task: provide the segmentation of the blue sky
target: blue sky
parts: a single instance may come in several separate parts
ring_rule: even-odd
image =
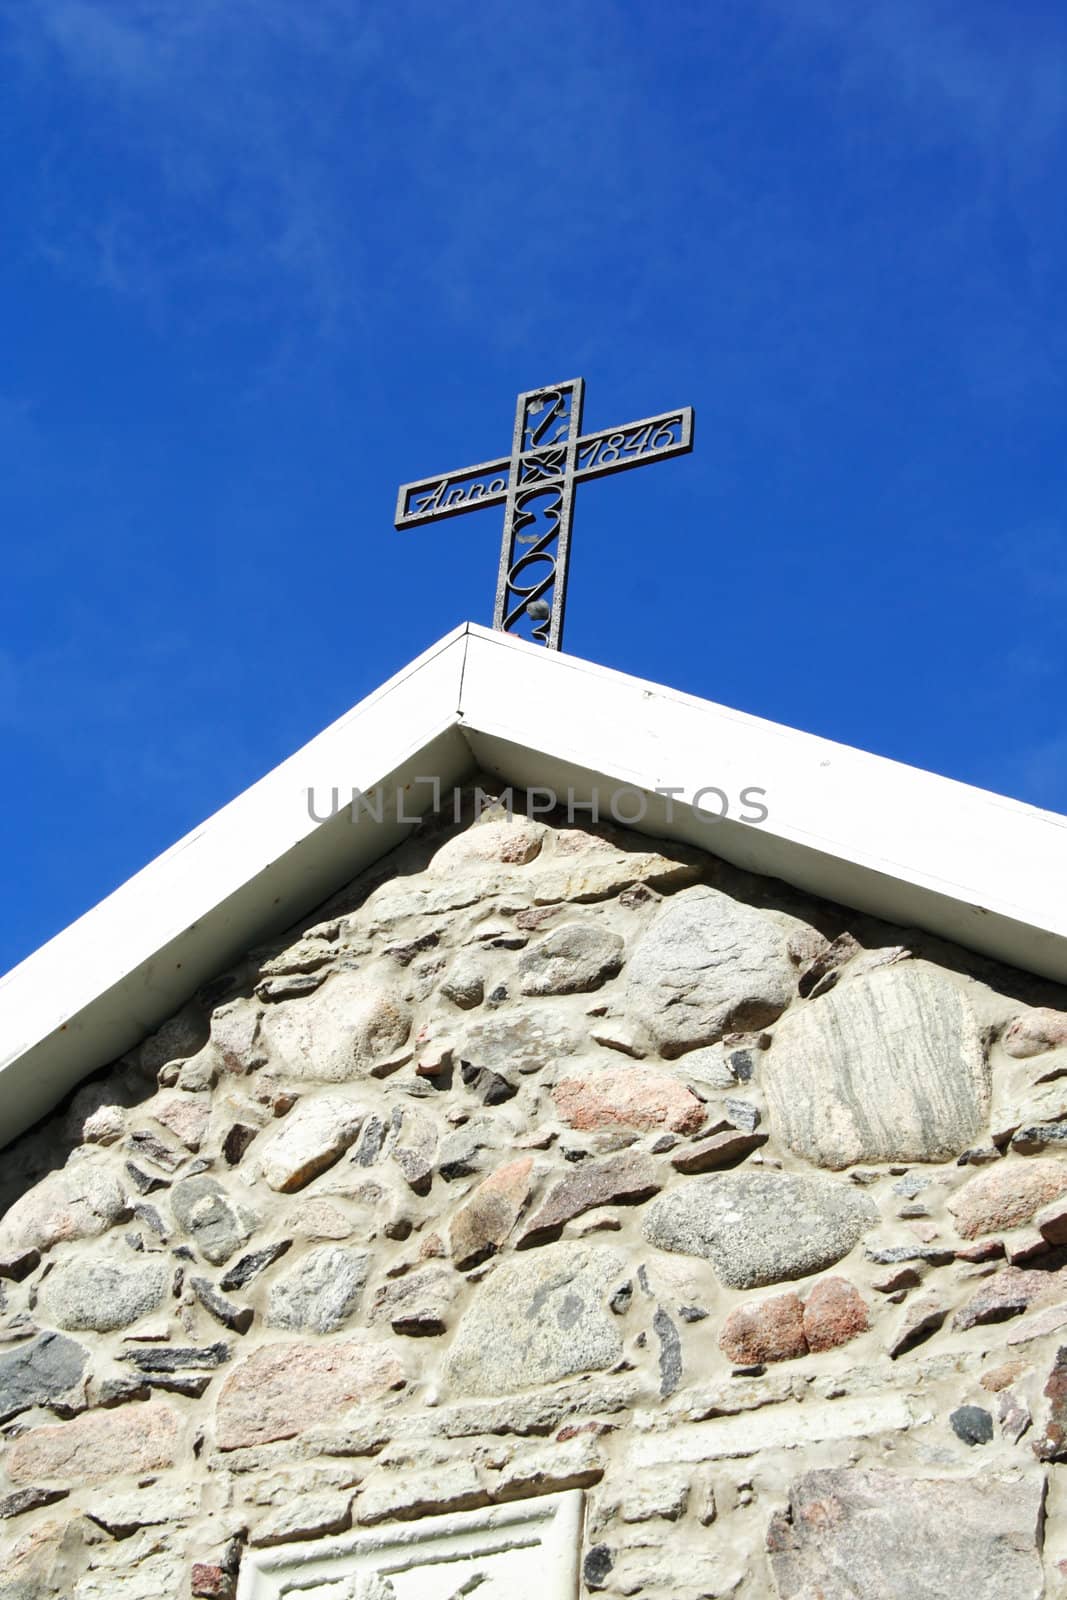
[[[397,483],[507,452],[517,391],[583,373],[589,429],[689,403],[698,414],[695,454],[579,489],[566,643],[573,653],[1054,809],[1067,812],[1067,453],[1064,449],[1067,249],[1067,11],[1035,0],[680,0],[662,9],[627,0],[544,0],[537,8],[421,0],[8,0],[0,6],[3,366],[0,370],[0,497],[5,555],[0,652],[4,906],[0,969],[28,953],[460,620],[490,621],[501,516],[493,509],[402,536],[391,528]]]

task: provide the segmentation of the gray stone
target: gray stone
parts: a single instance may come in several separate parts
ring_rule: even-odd
[[[117,1358],[132,1364],[145,1374],[168,1374],[193,1370],[213,1369],[225,1364],[231,1359],[231,1348],[227,1343],[220,1341],[207,1346],[169,1346],[146,1347],[125,1352]]]
[[[367,1277],[370,1259],[367,1253],[328,1244],[311,1251],[283,1277],[274,1282],[270,1291],[267,1320],[270,1325],[300,1331],[328,1333],[340,1328],[354,1309]]]
[[[690,1051],[678,1060],[675,1070],[704,1088],[721,1091],[736,1088],[739,1080],[732,1066],[733,1057],[750,1052],[729,1051],[721,1042],[711,1046]]]
[[[825,1178],[770,1172],[735,1172],[697,1177],[653,1202],[644,1215],[644,1232],[651,1243],[661,1248],[710,1259],[721,1282],[732,1288],[753,1288],[802,1277],[828,1267],[846,1255],[879,1216],[871,1198]]]
[[[781,928],[762,913],[711,888],[699,886],[676,895],[655,918],[634,949],[628,968],[628,987],[631,1009],[665,1056],[676,1056],[695,1047],[713,1044],[729,1031],[760,1028],[777,1019],[793,995],[795,978]]]
[[[473,1009],[482,1003],[484,996],[484,976],[480,965],[466,953],[461,953],[452,964],[441,986],[441,993],[461,1010]]]
[[[190,1287],[202,1305],[221,1325],[241,1334],[247,1332],[252,1323],[254,1316],[253,1308],[240,1306],[226,1298],[209,1280],[195,1276],[190,1279]]]
[[[790,1013],[780,1021],[762,1073],[773,1130],[798,1156],[837,1170],[861,1161],[933,1161],[957,1156],[981,1133],[990,1107],[988,1071],[977,1018],[962,993],[942,974],[917,963],[882,968]]]
[[[584,923],[564,924],[553,930],[523,953],[518,962],[521,992],[529,996],[583,993],[597,989],[621,970],[624,946],[621,936],[600,925]]]
[[[248,1239],[254,1228],[257,1220],[251,1212],[234,1204],[221,1184],[210,1176],[199,1174],[176,1183],[170,1196],[171,1206],[175,1221],[180,1230],[193,1238],[199,1250],[208,1261],[216,1265],[222,1264]]]
[[[292,1239],[283,1239],[242,1256],[226,1273],[220,1281],[220,1288],[227,1292],[243,1287],[288,1252],[292,1243]]]
[[[411,1189],[417,1194],[425,1194],[431,1186],[437,1147],[437,1133],[434,1124],[426,1117],[411,1107],[403,1109],[394,1106],[392,1116],[393,1144],[390,1154]]]
[[[451,1383],[462,1393],[496,1396],[559,1380],[573,1374],[611,1368],[623,1355],[618,1322],[608,1307],[609,1295],[624,1275],[623,1257],[608,1247],[562,1243],[501,1263],[482,1284],[458,1327],[446,1368]]]
[[[788,1510],[772,1517],[767,1540],[778,1600],[885,1600],[888,1595],[916,1600],[1007,1600],[1037,1600],[1045,1593],[1041,1556],[1044,1492],[1044,1476],[1035,1473],[1021,1479],[988,1475],[968,1479],[908,1478],[884,1471],[843,1468],[811,1471],[793,1483]]]
[[[90,1258],[67,1261],[57,1266],[43,1284],[40,1299],[49,1320],[62,1329],[106,1332],[127,1327],[157,1308],[167,1292],[169,1269],[165,1261],[149,1260],[127,1265],[122,1263]]]
[[[411,1025],[411,1007],[390,981],[374,978],[361,971],[336,973],[308,999],[293,999],[271,1009],[262,1025],[263,1036],[272,1059],[286,1076],[325,1082],[343,1082],[366,1074],[380,1061],[394,1054],[406,1043]]]
[[[949,1420],[954,1433],[963,1442],[971,1446],[989,1443],[993,1436],[993,1425],[991,1413],[986,1409],[973,1405],[963,1405],[950,1412]]]
[[[89,1357],[84,1347],[60,1334],[45,1331],[29,1342],[0,1357],[0,1423],[34,1406],[51,1404],[68,1396],[81,1382]]]
[[[364,1107],[352,1100],[336,1094],[313,1100],[300,1101],[284,1120],[281,1128],[265,1145],[261,1158],[264,1179],[272,1189],[287,1194],[297,1191],[334,1164],[356,1140],[365,1116]]]
[[[475,1022],[467,1027],[457,1046],[457,1057],[477,1067],[487,1067],[502,1073],[510,1071],[526,1074],[539,1070],[559,1057],[572,1054],[578,1046],[579,1040],[574,1029],[549,1009],[529,1007],[519,1011],[508,1011]]]

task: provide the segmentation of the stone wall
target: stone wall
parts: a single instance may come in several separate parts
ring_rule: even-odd
[[[1,1600],[140,1600],[231,1595],[246,1550],[570,1488],[585,1488],[584,1592],[620,1596],[1018,1597],[1064,1593],[1061,1462],[1067,1453],[1067,996],[912,932],[894,929],[636,836],[499,817],[494,811],[448,837],[428,829],[295,931],[249,957],[4,1155],[0,1238]]]

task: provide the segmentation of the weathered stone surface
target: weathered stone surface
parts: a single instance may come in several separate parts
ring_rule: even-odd
[[[677,1056],[690,1049],[713,1043],[730,1030],[758,1028],[777,1019],[793,994],[794,974],[781,929],[762,913],[711,888],[701,886],[679,893],[663,908],[635,946],[629,962],[627,981],[631,1008],[665,1056]]]
[[[517,1094],[517,1086],[513,1081],[502,1074],[485,1067],[477,1067],[469,1063],[463,1063],[461,1070],[461,1078],[468,1090],[485,1105],[489,1106],[503,1103]]]
[[[675,1468],[647,1474],[627,1484],[619,1500],[618,1512],[625,1523],[641,1523],[652,1520],[676,1521],[686,1513],[689,1497],[689,1473],[683,1469]]]
[[[926,1600],[1006,1600],[1039,1600],[1045,1590],[1040,1552],[1045,1484],[1037,1474],[1022,1480],[989,1476],[968,1479],[910,1478],[884,1471],[845,1468],[811,1471],[793,1483],[788,1510],[772,1517],[767,1541],[778,1600],[885,1600],[888,1595]]]
[[[99,1482],[116,1475],[162,1470],[175,1464],[184,1421],[170,1405],[156,1399],[146,1403],[84,1413],[63,1424],[32,1429],[12,1444],[7,1463],[8,1476],[17,1486],[58,1481],[74,1486]]]
[[[199,1150],[210,1119],[211,1105],[209,1096],[178,1092],[158,1095],[147,1109],[156,1120],[178,1139],[188,1150],[195,1152]]]
[[[414,1193],[426,1193],[431,1185],[437,1149],[437,1133],[433,1123],[413,1107],[394,1107],[392,1115],[392,1141],[391,1156]]]
[[[649,1241],[660,1248],[709,1258],[722,1282],[736,1289],[752,1288],[805,1276],[829,1267],[847,1253],[878,1217],[871,1198],[825,1178],[750,1171],[708,1175],[692,1180],[653,1202],[644,1216],[644,1231]]]
[[[351,1524],[351,1491],[340,1490],[298,1495],[266,1518],[252,1530],[250,1541],[253,1546],[265,1547],[303,1540],[316,1539],[345,1531]]]
[[[328,1244],[311,1251],[271,1285],[266,1319],[271,1326],[325,1334],[339,1329],[356,1307],[370,1267],[370,1258],[368,1253]]]
[[[684,1134],[696,1133],[705,1120],[705,1111],[698,1098],[672,1075],[641,1067],[616,1067],[612,1066],[561,1080],[552,1093],[559,1117],[573,1128],[589,1131],[613,1127],[622,1127],[642,1131],[661,1128]]]
[[[70,1396],[81,1381],[89,1359],[86,1349],[74,1341],[54,1332],[46,1332],[0,1357],[0,1423],[33,1406],[50,1404]]]
[[[1067,1012],[1046,1008],[1035,1008],[1013,1019],[1003,1033],[1000,1042],[1008,1055],[1018,1058],[1026,1058],[1067,1045]]]
[[[844,1277],[833,1276],[815,1283],[804,1304],[803,1328],[809,1351],[816,1353],[837,1347],[866,1332],[870,1324],[867,1306],[855,1286]]]
[[[527,1201],[532,1184],[533,1158],[525,1155],[501,1167],[478,1186],[460,1208],[451,1222],[449,1236],[452,1259],[459,1270],[469,1270],[499,1250],[515,1225]]]
[[[835,1170],[862,1161],[930,1161],[958,1156],[981,1132],[988,1111],[989,1089],[984,1050],[976,1017],[961,992],[937,971],[910,963],[881,969],[838,988],[781,1019],[762,1076],[773,1130],[795,1153]]]
[[[520,1245],[527,1245],[552,1237],[567,1222],[591,1209],[611,1203],[640,1203],[662,1187],[663,1177],[660,1167],[647,1155],[628,1153],[605,1161],[584,1163],[554,1184],[542,1205],[526,1226],[519,1241]]]
[[[1011,1151],[1023,1154],[1033,1154],[1051,1147],[1067,1147],[1067,1119],[1028,1125],[1019,1127],[1011,1137]]]
[[[719,1337],[719,1346],[731,1361],[738,1365],[748,1366],[796,1358],[808,1352],[803,1325],[803,1307],[797,1294],[789,1292],[760,1301],[747,1303],[735,1308],[728,1316]]]
[[[199,1485],[183,1485],[162,1481],[130,1491],[94,1496],[89,1514],[95,1522],[119,1539],[127,1538],[141,1528],[188,1521],[198,1513],[201,1498]]]
[[[518,816],[509,820],[495,820],[490,813],[485,819],[457,834],[438,849],[430,864],[430,871],[439,875],[455,873],[466,867],[488,865],[522,866],[533,860],[540,853],[547,830],[543,824]]]
[[[234,1369],[219,1394],[216,1418],[217,1444],[222,1451],[294,1437],[315,1423],[330,1420],[349,1407],[379,1397],[403,1384],[405,1374],[395,1352],[386,1346],[349,1341],[316,1344],[298,1343],[274,1344],[260,1348]]]
[[[749,1052],[732,1051],[721,1042],[711,1046],[690,1051],[678,1059],[674,1071],[705,1088],[718,1091],[736,1089],[739,1080],[732,1063],[735,1055],[749,1055]]]
[[[610,1368],[621,1358],[622,1344],[618,1321],[608,1308],[608,1295],[624,1275],[623,1257],[608,1247],[562,1243],[501,1263],[479,1287],[477,1295],[460,1322],[445,1368],[453,1387],[467,1394],[502,1395],[580,1373]]]
[[[892,1359],[896,1359],[927,1339],[942,1326],[950,1310],[950,1303],[942,1293],[933,1290],[908,1300],[901,1316],[887,1343],[887,1351]]]
[[[497,1072],[527,1074],[537,1071],[556,1059],[573,1053],[579,1042],[576,1030],[561,1017],[545,1008],[524,1007],[521,1011],[505,1012],[482,1019],[467,1026],[457,1046],[458,1058],[477,1067],[487,1067]]]
[[[462,1284],[454,1272],[444,1266],[427,1266],[382,1287],[375,1296],[369,1319],[372,1324],[387,1320],[396,1334],[414,1337],[435,1336],[445,1333],[451,1308]]]
[[[1060,1462],[1067,1460],[1067,1346],[1058,1349],[1042,1394],[1048,1402],[1047,1418],[1043,1435],[1034,1444],[1034,1451],[1040,1460]]]
[[[320,1173],[332,1166],[356,1139],[365,1116],[364,1108],[352,1100],[335,1094],[312,1100],[303,1100],[289,1113],[281,1128],[265,1145],[261,1158],[264,1179],[271,1188],[282,1193],[291,1193],[302,1188]]]
[[[1037,1270],[1026,1270],[1013,1266],[1007,1266],[982,1282],[976,1294],[953,1317],[953,1327],[960,1329],[1006,1320],[1031,1306],[1064,1291],[1065,1286],[1058,1274]]]
[[[693,1144],[685,1146],[671,1157],[671,1164],[678,1172],[695,1174],[734,1165],[752,1151],[766,1142],[766,1134],[730,1128],[717,1132]]]
[[[40,1298],[48,1320],[60,1328],[104,1332],[127,1327],[157,1308],[167,1292],[170,1270],[164,1261],[151,1259],[128,1263],[90,1258],[81,1258],[60,1263],[44,1281]]]
[[[441,994],[462,1010],[472,1009],[480,1005],[484,998],[484,975],[481,964],[468,952],[461,952],[451,964],[441,986]]]
[[[1036,1212],[1032,1220],[1034,1225],[1050,1245],[1059,1245],[1067,1243],[1067,1191]]]
[[[0,1222],[0,1252],[49,1249],[60,1241],[97,1237],[126,1215],[126,1201],[122,1186],[102,1155],[100,1161],[81,1160],[44,1178],[11,1206]]]
[[[624,944],[621,936],[596,923],[570,923],[559,926],[524,951],[518,962],[521,993],[532,996],[583,993],[597,989],[622,969]]]
[[[378,1471],[362,1489],[356,1504],[356,1516],[361,1524],[372,1525],[388,1519],[409,1520],[421,1517],[471,1509],[488,1504],[489,1495],[474,1464],[463,1460],[445,1464],[432,1470],[397,1472]],[[393,1600],[393,1597],[370,1588],[367,1592],[367,1600]],[[360,1590],[358,1600],[364,1600]]]
[[[333,1083],[347,1081],[370,1072],[376,1063],[396,1053],[406,1042],[411,1028],[411,1007],[391,982],[360,971],[335,973],[312,996],[272,1007],[263,1023],[263,1036],[273,1061],[287,1077]]]
[[[249,1238],[258,1220],[250,1207],[236,1204],[217,1180],[205,1174],[198,1174],[175,1183],[170,1196],[171,1207],[175,1222],[180,1230],[192,1237],[205,1259],[216,1265],[222,1264]]]
[[[1030,1221],[1039,1208],[1067,1193],[1067,1162],[1045,1159],[1023,1161],[1008,1159],[978,1174],[949,1199],[948,1208],[955,1219],[958,1231],[965,1238],[972,1239],[984,1234],[1017,1227]]]

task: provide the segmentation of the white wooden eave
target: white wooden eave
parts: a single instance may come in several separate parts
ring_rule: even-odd
[[[617,786],[628,785],[649,799],[640,831],[701,846],[735,864],[896,923],[915,926],[1039,975],[1067,982],[1067,818],[468,624],[454,631],[0,980],[0,1143],[12,1138],[56,1104],[75,1083],[131,1046],[178,1008],[194,990],[269,933],[287,927],[400,841],[409,826],[390,817],[313,821],[306,798],[313,789],[321,815],[331,790],[406,792],[410,817],[433,803],[427,777],[437,777],[444,793],[479,767],[517,786],[541,786],[582,799],[598,788],[602,807]],[[690,800],[710,785],[730,796],[731,816],[714,822]],[[745,787],[765,790],[766,821],[743,823],[738,796]],[[653,792],[665,788],[681,791],[669,801]]]

